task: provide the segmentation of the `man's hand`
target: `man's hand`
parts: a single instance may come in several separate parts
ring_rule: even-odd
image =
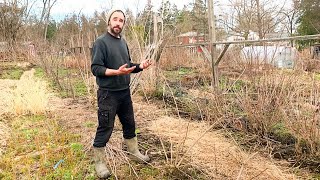
[[[145,60],[140,63],[139,68],[141,69],[145,69],[149,67],[151,64],[152,66],[152,63],[150,59],[146,60]]]
[[[127,64],[125,64],[121,66],[117,69],[111,69],[107,68],[105,72],[105,75],[107,76],[111,76],[124,75],[129,74],[137,67],[135,66],[134,66],[130,68],[126,68],[127,66]]]
[[[123,64],[125,65],[120,66],[118,70],[119,72],[118,76],[119,75],[124,75],[129,74],[137,67],[135,66],[129,68],[125,68],[129,65],[127,64]]]

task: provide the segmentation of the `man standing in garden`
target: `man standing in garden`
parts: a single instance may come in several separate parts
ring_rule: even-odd
[[[145,162],[151,161],[147,155],[144,155],[139,152],[137,138],[135,132],[135,123],[132,103],[129,85],[130,81],[130,73],[137,73],[149,67],[152,63],[148,60],[144,60],[139,64],[132,64],[127,44],[121,35],[122,30],[125,24],[125,15],[123,11],[118,9],[111,9],[107,15],[107,20],[108,28],[106,33],[101,36],[95,41],[92,52],[92,59],[91,70],[96,79],[99,88],[97,92],[98,106],[98,125],[93,145],[95,166],[98,177],[103,178],[108,178],[111,174],[108,170],[104,160],[105,154],[105,147],[112,133],[114,126],[115,116],[118,115],[123,129],[123,137],[128,148],[128,152],[135,157]]]

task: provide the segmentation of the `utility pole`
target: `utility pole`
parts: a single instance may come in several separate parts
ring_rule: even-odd
[[[213,4],[213,2],[215,0],[208,0],[208,12],[209,36],[210,43],[209,46],[211,54],[212,69],[213,77],[212,86],[216,88],[219,84],[218,71],[218,67],[217,69],[218,64],[216,64],[216,59],[215,57],[216,45],[212,43],[215,43],[216,41],[215,23],[214,9]]]

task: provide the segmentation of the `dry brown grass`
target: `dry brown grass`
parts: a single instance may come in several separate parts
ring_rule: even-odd
[[[86,58],[80,57],[78,55],[78,57],[70,55],[71,56],[65,56],[63,59],[63,64],[65,68],[75,68],[88,69],[89,66],[90,68],[90,63]]]
[[[313,59],[311,54],[310,49],[305,49],[300,52],[299,53],[299,57],[300,57],[298,62],[296,68],[297,69],[303,70],[311,72],[315,72],[319,73],[320,71],[320,60],[318,59]]]
[[[1,110],[0,115],[4,114],[5,113],[10,113],[12,111],[13,103],[13,98],[12,89],[14,89],[18,81],[16,80],[11,80],[7,79],[3,80],[1,78],[0,83],[1,97],[0,106]]]
[[[167,70],[174,69],[178,67],[196,67],[200,64],[204,62],[207,63],[207,60],[205,60],[202,54],[198,53],[191,53],[191,51],[189,48],[185,47],[186,48],[165,48],[161,55],[160,64],[161,69],[163,70]],[[210,68],[210,63],[209,66]]]
[[[246,64],[239,60],[239,54],[228,53],[220,67],[221,73],[220,86],[218,91],[213,91],[205,85],[199,86],[190,86],[190,81],[200,81],[199,77],[209,80],[212,75],[210,64],[204,61],[198,61],[189,56],[187,52],[181,48],[173,48],[165,50],[161,60],[161,67],[166,70],[170,70],[170,76],[162,75],[156,79],[160,85],[155,89],[154,94],[164,100],[165,107],[170,107],[168,112],[173,112],[180,117],[181,113],[192,119],[206,120],[212,123],[217,119],[223,118],[223,122],[218,124],[217,127],[230,128],[234,131],[244,133],[243,142],[250,144],[243,144],[248,148],[255,151],[261,148],[269,154],[280,154],[280,158],[290,159],[294,159],[295,165],[310,166],[316,173],[319,163],[320,136],[319,99],[320,77],[315,73],[308,73],[301,70],[301,66],[298,62],[294,70],[278,70],[270,66],[252,63]],[[192,67],[193,73],[184,75],[180,73],[180,67]],[[148,97],[154,89],[145,85],[143,89]],[[150,92],[144,90],[150,88]]]
[[[18,115],[27,114],[42,114],[46,112],[47,106],[49,94],[48,94],[46,82],[35,79],[33,75],[34,69],[24,72],[24,73],[19,80],[1,80],[1,84],[5,87],[0,87],[1,91],[1,96],[2,102],[1,100],[0,106],[2,110],[1,114],[4,113],[10,113]]]
[[[28,71],[23,74],[21,78],[17,83],[17,85],[13,92],[12,101],[13,99],[12,109],[14,113],[15,114],[19,115],[26,114],[35,114],[33,115],[41,114],[45,113],[45,112],[47,108],[49,95],[47,90],[47,86],[46,82],[34,79],[34,69],[30,70],[32,71]]]
[[[0,121],[0,137],[1,135],[0,144],[0,157],[3,154],[4,150],[7,146],[7,138],[8,140],[10,130],[8,126],[4,123]]]
[[[267,136],[275,125],[282,123],[285,129],[289,131],[297,140],[296,153],[300,156],[306,153],[311,157],[320,157],[318,151],[320,147],[320,136],[319,131],[320,117],[317,115],[320,96],[318,89],[320,88],[320,83],[317,77],[304,73],[291,71],[287,72],[282,71],[264,75],[251,84],[241,90],[237,95],[237,100],[238,104],[245,114],[253,131],[257,134]],[[300,140],[307,144],[304,145],[300,144]],[[308,148],[307,152],[301,149]]]
[[[170,99],[175,99],[174,102],[165,101],[173,104],[173,111],[180,111],[176,113],[188,113],[192,116],[195,112],[203,120],[215,123],[215,119],[223,118],[225,120],[216,127],[227,127],[251,135],[247,138],[254,136],[255,142],[249,139],[244,141],[250,141],[250,145],[245,145],[255,149],[256,145],[264,147],[265,145],[269,154],[275,154],[280,153],[282,158],[291,159],[295,159],[296,163],[301,163],[304,165],[312,163],[311,167],[316,170],[319,163],[320,133],[320,119],[318,115],[319,107],[319,90],[320,83],[315,74],[311,75],[297,71],[275,71],[275,70],[260,76],[250,77],[245,80],[245,77],[231,81],[228,85],[221,87],[220,91],[216,91],[208,90],[204,91],[198,90],[186,90],[183,97],[176,97],[172,94]],[[235,82],[240,80],[240,83]]]
[[[145,93],[149,93],[148,94],[153,92],[156,91],[157,84],[156,84],[158,81],[156,77],[155,79],[156,75],[157,67],[153,66],[148,69],[141,74],[141,78],[137,79],[142,88]],[[133,77],[133,81],[135,81],[138,76],[137,77]]]
[[[174,153],[172,158],[176,166],[184,156],[188,156],[188,163],[196,165],[200,167],[205,167],[205,170],[212,178],[219,179],[297,179],[294,175],[287,173],[285,169],[279,169],[271,160],[261,156],[257,153],[249,154],[242,150],[238,145],[223,137],[223,135],[217,132],[207,131],[204,130],[211,126],[204,122],[200,123],[190,122],[180,119],[165,117],[161,117],[153,121],[153,122],[149,129],[156,134],[163,137],[174,144],[174,147],[183,147],[181,148],[173,148]]]

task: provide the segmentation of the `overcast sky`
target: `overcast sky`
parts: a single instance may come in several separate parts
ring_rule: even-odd
[[[77,14],[80,12],[86,15],[92,15],[95,10],[99,11],[99,12],[104,10],[109,9],[113,6],[114,7],[118,7],[122,9],[126,9],[128,8],[136,14],[137,12],[142,10],[145,7],[147,0],[58,0],[58,1],[52,10],[52,16],[56,19],[62,19],[68,14],[76,13]],[[177,5],[178,9],[182,9],[184,5],[186,5],[191,2],[193,2],[193,0],[172,0],[171,3],[173,3]],[[152,4],[155,8],[159,8],[161,3],[161,0],[151,0]]]
[[[76,14],[80,13],[90,16],[94,14],[92,13],[96,10],[99,12],[109,9],[112,7],[117,7],[123,9],[129,8],[132,12],[133,10],[134,15],[145,7],[147,0],[58,0],[53,8],[51,13],[52,17],[56,20],[60,20],[64,19],[66,15],[76,13]],[[229,0],[215,0],[215,14],[218,15],[225,11],[231,7],[225,6],[229,4]],[[178,9],[182,9],[184,5],[188,5],[190,3],[195,1],[193,0],[170,0],[171,4],[177,4]],[[162,0],[151,0],[152,5],[157,9],[160,7]],[[289,4],[290,0],[272,0],[276,3],[282,3]],[[206,2],[208,0],[203,0]]]

